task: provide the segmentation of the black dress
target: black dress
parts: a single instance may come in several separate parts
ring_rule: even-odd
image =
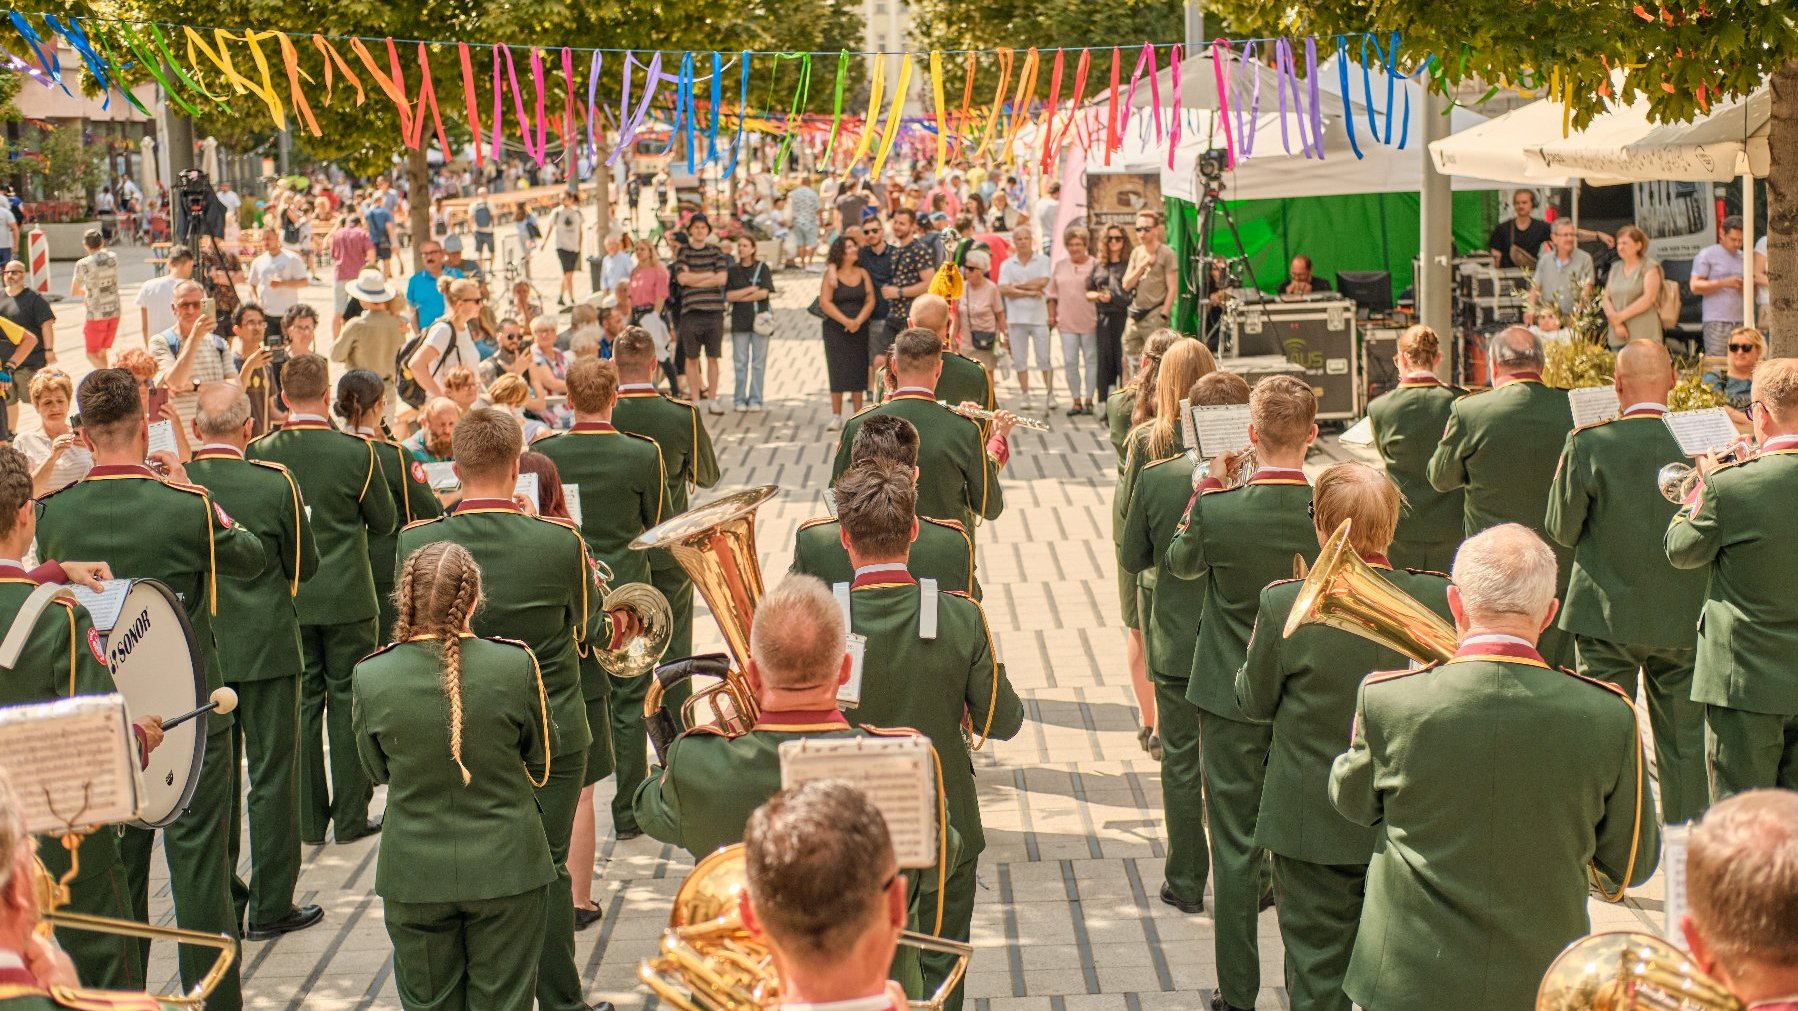
[[[866,320],[855,334],[849,334],[841,323],[827,315],[822,322],[824,346],[831,393],[861,392],[867,388],[870,363]],[[837,310],[852,320],[859,314],[869,296],[865,271],[863,281],[852,287],[838,283],[831,300]]]

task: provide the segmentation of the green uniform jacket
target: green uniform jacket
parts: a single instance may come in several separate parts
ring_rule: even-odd
[[[509,500],[465,499],[449,514],[409,526],[400,532],[398,548],[401,558],[437,541],[452,541],[467,549],[481,569],[484,605],[475,615],[474,629],[477,634],[518,639],[527,645],[536,659],[547,694],[552,727],[551,754],[558,759],[585,750],[593,740],[587,722],[577,648],[591,637],[602,642],[608,639],[595,572],[583,540],[570,521],[526,515]]]
[[[710,438],[697,408],[688,402],[663,396],[649,387],[639,390],[620,390],[612,421],[619,430],[653,439],[660,450],[666,488],[660,511],[665,520],[688,510],[690,488],[713,488],[720,480],[720,471]],[[651,553],[650,565],[657,570],[680,568],[668,551],[659,550]]]
[[[275,463],[247,461],[231,449],[202,449],[186,467],[190,479],[206,488],[216,503],[263,542],[267,563],[261,573],[248,579],[224,578],[219,585],[220,622],[214,633],[226,679],[240,682],[297,677],[303,666],[295,599],[300,584],[314,575],[320,559],[297,486],[285,468]]]
[[[935,640],[920,639],[921,588],[904,573],[879,572],[857,578],[850,595],[850,630],[867,637],[859,705],[845,711],[847,719],[882,726],[915,728],[932,739],[942,771],[950,825],[961,834],[964,859],[983,851],[984,843],[970,747],[963,730],[964,716],[970,721],[976,749],[989,739],[1009,740],[1022,728],[1023,707],[996,656],[981,605],[962,595],[938,592],[938,626]]]
[[[379,615],[368,538],[394,532],[398,523],[395,499],[382,478],[374,444],[359,437],[331,429],[322,422],[300,419],[249,443],[247,457],[285,464],[300,487],[321,555],[318,572],[301,586],[298,598],[298,614],[301,625],[332,625],[369,620]]]
[[[1406,665],[1405,656],[1346,631],[1319,625],[1304,625],[1288,639],[1281,635],[1304,581],[1295,579],[1272,584],[1261,592],[1259,613],[1246,662],[1236,677],[1236,692],[1243,713],[1253,722],[1273,724],[1274,729],[1255,833],[1256,844],[1282,856],[1318,864],[1343,865],[1367,863],[1372,855],[1376,831],[1343,817],[1330,803],[1329,786],[1332,763],[1349,741],[1358,690],[1368,674]],[[1452,623],[1447,601],[1448,579],[1442,574],[1390,569],[1379,558],[1372,561],[1396,588]]]
[[[1658,820],[1648,787],[1633,707],[1608,685],[1506,656],[1467,656],[1419,670],[1374,675],[1359,688],[1353,743],[1335,762],[1329,787],[1333,803],[1348,819],[1377,829],[1357,940],[1343,990],[1363,1007],[1405,1011],[1514,1011],[1532,1006],[1543,973],[1566,944],[1588,932],[1588,863],[1614,880],[1644,881],[1655,871],[1659,852]]]
[[[836,710],[824,712],[763,712],[751,732],[732,738],[708,726],[685,732],[670,745],[663,768],[652,768],[633,798],[633,809],[639,825],[654,839],[684,848],[697,859],[741,841],[750,814],[781,789],[779,745],[790,740],[912,735],[916,732],[851,726]]]
[[[1568,435],[1549,498],[1545,522],[1550,538],[1573,550],[1573,566],[1557,624],[1569,633],[1634,645],[1690,649],[1696,644],[1696,625],[1706,587],[1706,573],[1676,569],[1651,545],[1664,534],[1677,508],[1657,491],[1656,474],[1663,465],[1685,459],[1658,412],[1625,417],[1577,428]]]
[[[1108,396],[1105,411],[1109,440],[1118,458],[1118,466],[1121,473],[1127,455],[1127,437],[1131,429],[1131,421],[1138,397],[1137,387],[1133,384],[1115,390]]]
[[[388,784],[386,819],[377,861],[376,892],[387,900],[419,903],[467,902],[515,895],[548,885],[555,875],[532,785],[544,779],[549,736],[543,684],[529,650],[523,643],[464,635],[460,640],[461,764],[470,777],[466,783],[451,751],[451,707],[440,646],[432,639],[387,645],[357,664],[353,673],[355,740],[360,759],[372,782]]]
[[[226,681],[215,639],[213,616],[217,614],[220,578],[252,579],[264,569],[265,555],[261,542],[250,529],[239,524],[211,500],[204,487],[165,482],[144,466],[95,466],[84,479],[38,500],[37,545],[41,557],[105,561],[118,578],[154,578],[166,584],[183,602],[197,644],[204,657],[208,691],[216,690]],[[207,715],[208,735],[230,726],[233,718],[216,712]]]
[[[1567,391],[1550,388],[1533,379],[1505,379],[1491,391],[1468,395],[1452,403],[1447,424],[1427,467],[1431,486],[1442,493],[1465,488],[1463,535],[1468,537],[1495,525],[1514,521],[1544,534],[1544,512],[1558,457],[1552,448],[1562,445],[1573,426]]]
[[[555,461],[562,481],[579,486],[581,498],[581,533],[592,556],[604,562],[613,571],[612,587],[650,580],[649,554],[627,548],[631,540],[661,522],[668,488],[658,444],[650,437],[623,432],[607,422],[582,422],[567,431],[533,443],[531,448]]]
[[[1184,454],[1187,450],[1179,426],[1175,426],[1173,438],[1166,450],[1150,452],[1149,443],[1155,422],[1149,421],[1132,429],[1125,439],[1125,457],[1114,492],[1113,505],[1113,530],[1114,544],[1122,541],[1126,518],[1134,487],[1145,467],[1176,454]]]
[[[1458,487],[1444,493],[1432,488],[1427,471],[1432,454],[1441,441],[1455,400],[1466,395],[1466,390],[1432,381],[1402,381],[1399,386],[1368,404],[1375,443],[1389,475],[1404,496],[1405,504],[1394,539],[1394,556],[1410,545],[1457,543],[1464,538],[1464,490]]]
[[[406,525],[440,516],[444,510],[442,502],[430,487],[422,463],[415,461],[405,447],[373,436],[362,435],[373,447],[383,480],[396,506],[397,524],[394,529],[380,534],[370,531],[368,538],[372,577],[378,593],[391,591],[396,579],[398,530]]]
[[[1709,580],[1700,619],[1692,699],[1705,704],[1770,714],[1798,716],[1798,594],[1792,593],[1792,577],[1798,570],[1798,539],[1792,532],[1792,507],[1798,500],[1798,448],[1774,448],[1741,463],[1721,467],[1705,481],[1697,510],[1680,510],[1664,534],[1664,548],[1674,566],[1685,569],[1708,568]]]
[[[0,672],[0,707],[46,702],[78,695],[105,695],[117,691],[104,657],[105,645],[85,608],[68,596],[58,596],[39,615],[14,668]],[[24,603],[39,584],[22,569],[0,565],[0,638],[6,634]]]
[[[1264,586],[1292,576],[1294,555],[1313,561],[1319,549],[1314,525],[1307,514],[1312,492],[1300,471],[1266,468],[1235,489],[1204,492],[1193,499],[1166,552],[1164,570],[1183,579],[1206,579],[1198,640],[1186,697],[1201,709],[1232,720],[1247,721],[1236,700],[1235,678],[1245,659]]]
[[[967,533],[957,521],[919,517],[918,537],[911,546],[907,567],[913,577],[937,579],[940,590],[968,593],[978,601],[980,593],[974,570],[974,548]],[[820,517],[803,522],[795,534],[794,558],[789,571],[813,576],[829,584],[852,582],[855,571],[840,538],[840,524],[831,517]]]
[[[972,401],[985,410],[995,410],[996,403],[991,375],[980,362],[956,352],[945,350],[942,355],[943,368],[936,385],[937,398],[949,404],[958,405],[965,401]],[[984,432],[991,426],[982,425]]]
[[[1184,681],[1191,676],[1204,600],[1205,579],[1183,579],[1166,570],[1166,555],[1192,495],[1191,476],[1195,465],[1184,453],[1148,464],[1134,483],[1119,549],[1119,561],[1126,571],[1155,576],[1144,634],[1149,667],[1158,677]]]
[[[917,510],[918,516],[956,520],[972,535],[978,519],[997,519],[1004,506],[997,465],[985,450],[985,440],[978,425],[938,404],[933,397],[915,393],[899,393],[847,420],[840,433],[831,475],[832,483],[850,466],[850,447],[862,421],[875,413],[901,417],[916,426],[920,436]]]

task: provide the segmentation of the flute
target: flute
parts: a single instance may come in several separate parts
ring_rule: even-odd
[[[992,420],[998,412],[978,408],[954,405],[938,400],[940,405],[962,416],[978,420]],[[1046,432],[1050,430],[1047,422],[1024,416],[1014,416],[1016,427]]]

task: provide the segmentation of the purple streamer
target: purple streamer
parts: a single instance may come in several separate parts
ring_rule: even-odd
[[[1231,75],[1232,85],[1231,103],[1237,126],[1236,137],[1239,161],[1251,157],[1258,125],[1261,79],[1259,75],[1255,58],[1258,48],[1258,42],[1251,40],[1244,44],[1236,71]],[[1243,81],[1245,76],[1252,81],[1253,87],[1248,103],[1243,102],[1244,87]]]

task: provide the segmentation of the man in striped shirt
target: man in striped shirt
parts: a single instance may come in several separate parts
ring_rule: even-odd
[[[704,409],[719,416],[725,412],[717,398],[724,328],[725,290],[731,258],[718,244],[711,242],[711,228],[704,214],[694,214],[686,224],[687,242],[675,258],[674,273],[680,288],[678,333],[686,360],[687,388],[696,401],[704,400]],[[700,356],[702,349],[707,358],[707,384],[700,383]]]

